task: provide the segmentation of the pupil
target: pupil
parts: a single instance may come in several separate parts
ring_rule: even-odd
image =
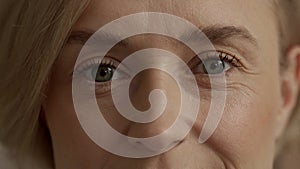
[[[219,63],[215,63],[211,64],[210,68],[214,70],[219,66]]]
[[[108,73],[108,69],[107,68],[105,69],[101,69],[100,72],[100,76],[104,76]]]
[[[109,67],[105,66],[107,67],[99,66],[101,67],[97,68],[96,72],[95,81],[98,82],[103,82],[110,81],[112,79],[113,75],[113,69]]]
[[[208,71],[206,68],[205,72],[209,74],[218,74],[223,72],[225,66],[224,65],[223,61],[219,60],[210,60],[212,61],[208,61],[206,65],[207,65]]]

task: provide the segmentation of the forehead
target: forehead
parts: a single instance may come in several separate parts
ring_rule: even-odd
[[[271,0],[253,0],[249,1],[241,0],[183,0],[132,0],[128,1],[120,0],[92,0],[89,5],[73,28],[73,30],[83,30],[96,31],[104,25],[123,16],[140,12],[160,12],[172,14],[184,18],[201,28],[216,25],[227,26],[244,27],[252,34],[257,41],[258,46],[262,48],[270,48],[271,45],[274,50],[274,45],[279,41],[277,20],[274,14],[274,6]]]
[[[249,1],[241,0],[208,0],[161,0],[132,0],[128,1],[120,0],[92,0],[89,6],[82,17],[88,20],[88,17],[95,16],[101,16],[98,21],[101,22],[106,23],[110,21],[129,14],[140,12],[163,12],[173,14],[187,19],[194,22],[211,23],[220,22],[218,23],[229,22],[237,22],[238,19],[249,22],[253,21],[268,18],[269,20],[274,18],[273,11],[273,5],[272,1],[268,0],[253,0]]]
[[[172,14],[186,19],[200,27],[215,25],[240,26],[247,28],[250,32],[256,36],[263,37],[267,32],[273,33],[277,31],[277,22],[273,10],[273,3],[269,0],[252,0],[250,1],[240,0],[195,0],[132,0],[128,1],[120,0],[92,0],[90,4],[74,27],[81,28],[86,28],[94,30],[98,30],[99,28],[107,23],[123,16],[139,12],[162,12]],[[275,30],[268,30],[266,33],[266,28]]]

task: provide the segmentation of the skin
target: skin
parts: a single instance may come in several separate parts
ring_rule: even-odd
[[[134,159],[117,156],[105,151],[93,142],[82,129],[76,116],[72,99],[72,72],[78,55],[84,43],[74,41],[69,43],[64,47],[53,68],[48,91],[47,99],[43,106],[47,124],[51,137],[55,165],[57,169],[63,169],[70,168],[74,169],[125,168],[149,169],[160,168],[180,169],[184,168],[195,169],[203,168],[208,169],[272,169],[276,141],[283,129],[290,113],[295,105],[296,95],[298,89],[297,85],[299,81],[298,64],[298,47],[293,48],[285,57],[290,64],[287,73],[280,74],[278,29],[271,2],[266,0],[254,0],[250,1],[232,0],[218,1],[190,0],[186,1],[176,0],[165,0],[161,1],[149,0],[141,1],[99,0],[92,2],[74,26],[73,31],[89,30],[95,31],[107,23],[125,15],[146,11],[167,13],[182,17],[200,27],[215,25],[243,27],[255,38],[255,44],[246,39],[237,37],[228,38],[223,42],[214,43],[216,50],[222,50],[234,55],[239,59],[242,66],[238,67],[232,66],[226,73],[227,84],[226,88],[227,94],[226,104],[223,117],[212,137],[203,144],[198,144],[198,138],[210,105],[210,91],[208,77],[203,74],[197,75],[198,79],[201,98],[201,109],[193,128],[185,138],[175,147],[166,153],[149,158]],[[98,104],[104,112],[104,116],[111,126],[121,133],[133,137],[149,137],[160,133],[169,127],[178,115],[180,96],[176,82],[168,75],[156,70],[147,70],[136,76],[130,87],[132,104],[139,110],[146,110],[150,107],[147,99],[150,91],[156,88],[164,88],[167,92],[168,104],[163,116],[156,121],[148,124],[141,124],[130,122],[118,114],[113,106],[109,93],[104,93],[97,94],[97,90],[102,91],[103,87],[96,87],[96,94],[99,100]],[[146,48],[161,48],[172,52],[187,62],[193,58],[193,53],[177,41],[165,37],[154,35],[142,35],[128,39],[129,47],[116,46],[110,51],[112,56],[124,57],[133,52]]]

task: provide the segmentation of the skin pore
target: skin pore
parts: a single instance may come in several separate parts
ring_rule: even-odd
[[[279,58],[279,40],[276,20],[272,10],[272,3],[267,0],[257,0],[247,1],[237,0],[211,1],[197,0],[159,0],[132,1],[110,0],[94,0],[87,8],[73,28],[71,37],[63,49],[53,68],[46,102],[43,107],[52,142],[55,165],[56,169],[70,168],[75,169],[123,168],[152,169],[156,168],[177,169],[185,168],[194,169],[204,168],[209,169],[235,168],[244,169],[271,169],[273,164],[273,157],[275,149],[275,142],[287,116],[292,106],[282,95]],[[94,32],[107,23],[126,15],[138,12],[160,12],[172,14],[186,19],[202,29],[211,40],[217,51],[222,51],[238,60],[238,65],[223,61],[231,67],[226,71],[227,89],[226,104],[223,117],[212,137],[204,144],[198,144],[198,138],[210,105],[208,77],[198,66],[197,73],[201,98],[201,108],[196,122],[193,128],[185,139],[173,149],[163,154],[151,158],[133,159],[116,156],[100,148],[88,137],[79,124],[73,105],[72,94],[72,74],[76,59],[89,34]],[[169,127],[173,122],[178,114],[180,95],[175,81],[167,75],[159,71],[149,70],[136,76],[131,87],[131,101],[139,110],[146,110],[150,107],[147,99],[150,91],[156,88],[163,88],[167,91],[168,105],[163,116],[156,121],[148,124],[139,124],[128,121],[117,114],[108,91],[105,91],[105,85],[96,86],[96,94],[99,99],[98,103],[110,125],[123,134],[134,137],[147,137],[156,135]],[[126,39],[127,46],[117,45],[111,51],[110,56],[115,57],[112,62],[116,62],[136,51],[146,48],[158,48],[168,50],[179,56],[187,63],[193,59],[194,54],[179,42],[169,38],[155,35],[141,35]],[[292,100],[296,97],[288,96]],[[293,91],[299,90],[293,87]],[[289,106],[288,110],[283,106]],[[202,63],[197,63],[195,67]]]

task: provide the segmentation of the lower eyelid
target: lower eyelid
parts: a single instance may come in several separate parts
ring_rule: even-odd
[[[108,81],[108,82],[99,83],[95,82],[94,84],[95,86],[95,90],[96,96],[101,96],[111,92],[112,81]],[[117,87],[120,85],[123,85],[123,82],[126,82],[122,79],[118,80],[114,80],[114,84],[116,84],[118,85],[114,87]]]
[[[107,82],[103,83],[105,84],[97,84],[96,82],[95,87],[95,92],[96,96],[98,96],[102,95],[106,93],[109,93],[111,90],[111,81]]]

